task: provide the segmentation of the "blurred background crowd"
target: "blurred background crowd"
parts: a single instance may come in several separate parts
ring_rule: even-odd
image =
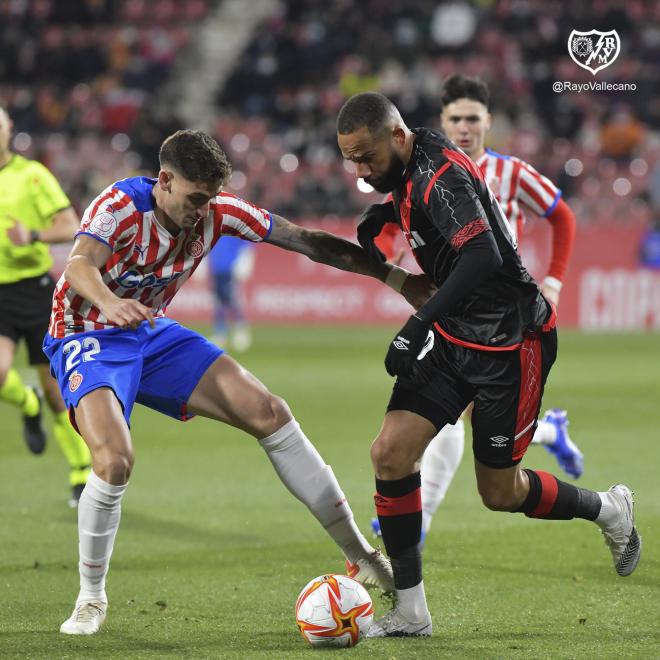
[[[580,223],[615,222],[652,225],[660,215],[660,3],[640,0],[599,0],[589,3],[517,0],[461,2],[430,0],[289,0],[269,3],[266,17],[254,24],[242,52],[235,52],[228,76],[211,93],[216,105],[209,127],[227,151],[235,169],[229,190],[293,219],[330,216],[353,217],[378,196],[357,189],[353,173],[342,163],[335,141],[334,120],[345,98],[357,92],[377,89],[396,101],[409,125],[438,126],[442,80],[454,71],[482,77],[491,86],[493,126],[486,144],[495,150],[520,156],[552,179],[563,189]],[[44,161],[58,177],[80,211],[108,182],[137,173],[153,174],[161,138],[187,123],[159,92],[177,87],[177,57],[195,44],[202,26],[221,8],[221,0],[0,0],[0,100],[15,122],[13,150]],[[566,41],[572,30],[618,30],[622,51],[616,62],[595,77],[570,59]],[[554,81],[632,83],[636,90],[554,93]]]

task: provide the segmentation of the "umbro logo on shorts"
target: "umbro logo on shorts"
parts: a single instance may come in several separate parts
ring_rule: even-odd
[[[505,446],[509,439],[510,438],[503,436],[499,435],[490,438],[491,442],[491,446],[501,448]]]

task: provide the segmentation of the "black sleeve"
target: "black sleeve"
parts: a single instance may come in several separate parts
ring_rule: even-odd
[[[492,231],[484,231],[473,237],[462,246],[459,257],[453,270],[436,292],[414,315],[429,323],[435,321],[451,312],[469,293],[483,282],[496,270],[501,266],[503,262]]]
[[[440,232],[448,243],[457,251],[475,234],[492,229],[469,174],[457,164],[447,161],[432,175],[421,179],[417,189],[421,205],[430,221]]]

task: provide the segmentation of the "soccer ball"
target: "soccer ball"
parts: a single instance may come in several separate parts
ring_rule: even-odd
[[[317,577],[310,581],[302,590],[296,602],[295,611],[297,624],[303,637],[314,647],[354,647],[364,635],[373,622],[374,609],[372,601],[367,591],[359,582],[345,575],[331,574]]]

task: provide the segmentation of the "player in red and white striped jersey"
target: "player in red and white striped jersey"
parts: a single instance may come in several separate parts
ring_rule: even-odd
[[[162,317],[173,297],[193,273],[203,258],[222,235],[230,235],[254,242],[266,239],[271,229],[271,218],[269,213],[229,193],[221,192],[210,200],[208,216],[194,225],[194,231],[183,233],[175,239],[157,220],[152,199],[152,192],[156,179],[137,177],[116,182],[103,191],[90,205],[84,214],[78,236],[89,236],[111,248],[113,256],[101,274],[103,282],[118,298],[131,297],[150,308],[155,318]],[[57,285],[53,303],[53,310],[49,332],[56,339],[76,333],[115,327],[92,302],[76,294],[63,274]]]
[[[285,401],[269,392],[264,385],[209,340],[163,316],[166,306],[223,234],[269,243],[336,267],[378,278],[404,294],[412,305],[421,304],[430,295],[429,280],[372,260],[359,246],[321,231],[309,231],[220,190],[232,171],[225,155],[213,139],[199,131],[179,131],[165,140],[160,151],[160,169],[157,180],[139,177],[118,181],[103,192],[88,208],[55,295],[51,325],[43,345],[71,416],[91,451],[93,469],[79,503],[80,592],[72,615],[59,629],[66,634],[95,634],[106,615],[105,581],[120,516],[120,505],[134,461],[129,421],[135,401],[182,421],[196,414],[233,425],[257,438],[284,484],[315,516],[354,567],[357,579],[389,591],[394,588],[390,563],[367,542],[354,523],[352,512],[332,471],[305,436]]]

